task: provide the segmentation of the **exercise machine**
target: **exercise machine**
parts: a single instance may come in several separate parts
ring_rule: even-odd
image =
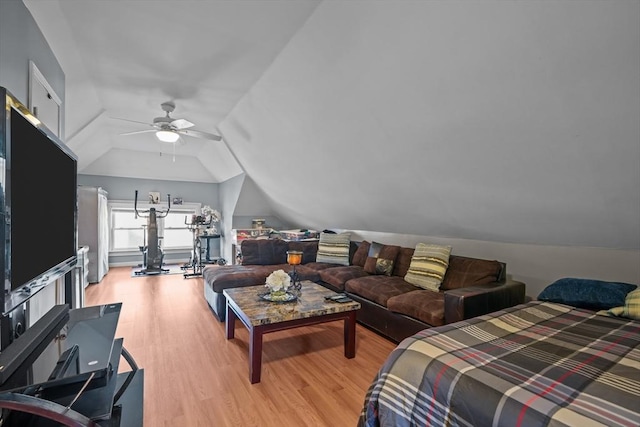
[[[166,273],[170,270],[162,268],[164,255],[160,245],[160,238],[158,235],[158,230],[157,219],[166,217],[170,211],[171,203],[171,199],[169,194],[167,195],[168,205],[166,211],[160,211],[153,207],[140,212],[137,208],[138,190],[135,190],[134,209],[136,218],[140,217],[147,218],[145,238],[144,244],[141,248],[143,255],[143,262],[142,269],[134,274],[139,275],[149,275]]]
[[[146,232],[147,228],[147,224],[145,223],[146,224],[142,224],[143,234],[143,245],[139,246],[139,250],[142,254],[143,258],[143,262],[140,264],[138,264],[138,267],[142,267],[142,268],[146,267],[147,262],[146,261],[146,255],[147,245],[146,240],[147,234]]]
[[[190,222],[187,221],[187,217],[185,217],[185,223],[188,229],[192,232],[193,238],[193,246],[190,261],[182,267],[185,271],[184,278],[201,276],[204,265],[201,258],[201,243],[200,238],[201,228],[206,227],[211,224],[211,221],[200,215],[193,215]],[[192,272],[186,272],[191,268]]]

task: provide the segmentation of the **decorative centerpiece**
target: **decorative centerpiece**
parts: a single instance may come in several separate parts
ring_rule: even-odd
[[[206,228],[203,233],[205,235],[213,235],[217,234],[217,230],[215,224],[216,223],[220,222],[221,218],[220,212],[214,209],[207,205],[204,205],[201,209],[201,214],[205,221]]]
[[[269,292],[261,295],[262,298],[268,301],[283,302],[293,301],[298,297],[288,292],[291,282],[291,277],[284,270],[280,269],[273,272],[266,278],[265,287],[269,288]]]
[[[292,270],[289,274],[291,278],[291,283],[289,288],[290,292],[298,297],[300,296],[302,286],[297,272],[296,271],[296,265],[300,265],[302,262],[303,252],[301,251],[292,250],[287,252],[287,263],[292,266]]]

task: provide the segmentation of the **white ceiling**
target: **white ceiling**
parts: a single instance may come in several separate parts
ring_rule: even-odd
[[[640,249],[640,2],[580,2],[571,0],[506,2],[499,0],[363,1],[199,1],[25,0],[62,66],[66,77],[66,141],[79,157],[80,173],[101,175],[210,182],[222,182],[244,171],[280,219],[303,228],[337,228],[529,244]],[[178,104],[173,117],[185,117],[203,131],[222,132],[224,143],[189,140],[176,149],[176,159],[149,134],[120,138],[119,133],[138,129],[138,125],[110,119],[115,116],[145,122],[161,114],[160,103],[170,99]]]
[[[164,114],[159,104],[172,99],[177,106],[171,117],[185,118],[195,124],[195,129],[213,133],[237,103],[250,89],[317,6],[317,0],[223,1],[147,0],[141,1],[80,0],[24,0],[62,66],[66,79],[66,142],[79,157],[79,173],[125,177],[206,182],[222,182],[242,172],[224,141],[216,142],[186,137],[174,148],[172,144],[160,143],[153,133],[125,136],[119,134],[149,128],[144,125],[113,119],[120,118],[147,123]]]

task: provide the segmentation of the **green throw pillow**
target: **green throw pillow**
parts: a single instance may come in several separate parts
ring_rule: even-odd
[[[349,266],[350,242],[350,233],[331,234],[322,232],[320,236],[316,258],[316,262],[321,262]]]
[[[421,288],[434,291],[439,291],[439,287],[442,282],[448,266],[451,250],[451,246],[446,246],[431,244],[417,243],[409,268],[405,277],[405,281]]]

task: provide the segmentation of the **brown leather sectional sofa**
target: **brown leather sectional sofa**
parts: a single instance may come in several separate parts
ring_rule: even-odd
[[[266,277],[275,270],[282,269],[288,272],[292,269],[286,262],[286,251],[291,250],[303,251],[303,263],[295,268],[302,280],[311,280],[337,292],[344,292],[363,306],[357,313],[357,321],[396,342],[421,330],[477,316],[522,303],[525,299],[525,283],[506,279],[506,265],[502,262],[451,255],[448,268],[439,292],[419,288],[405,281],[404,277],[409,267],[414,249],[387,245],[396,255],[392,275],[370,274],[365,269],[370,243],[366,241],[351,243],[350,266],[315,262],[318,242],[289,242],[277,239],[262,240],[244,240],[241,245],[243,260],[241,265],[207,266],[203,270],[205,299],[220,322],[225,320],[226,302],[221,290],[228,288],[264,284]]]

